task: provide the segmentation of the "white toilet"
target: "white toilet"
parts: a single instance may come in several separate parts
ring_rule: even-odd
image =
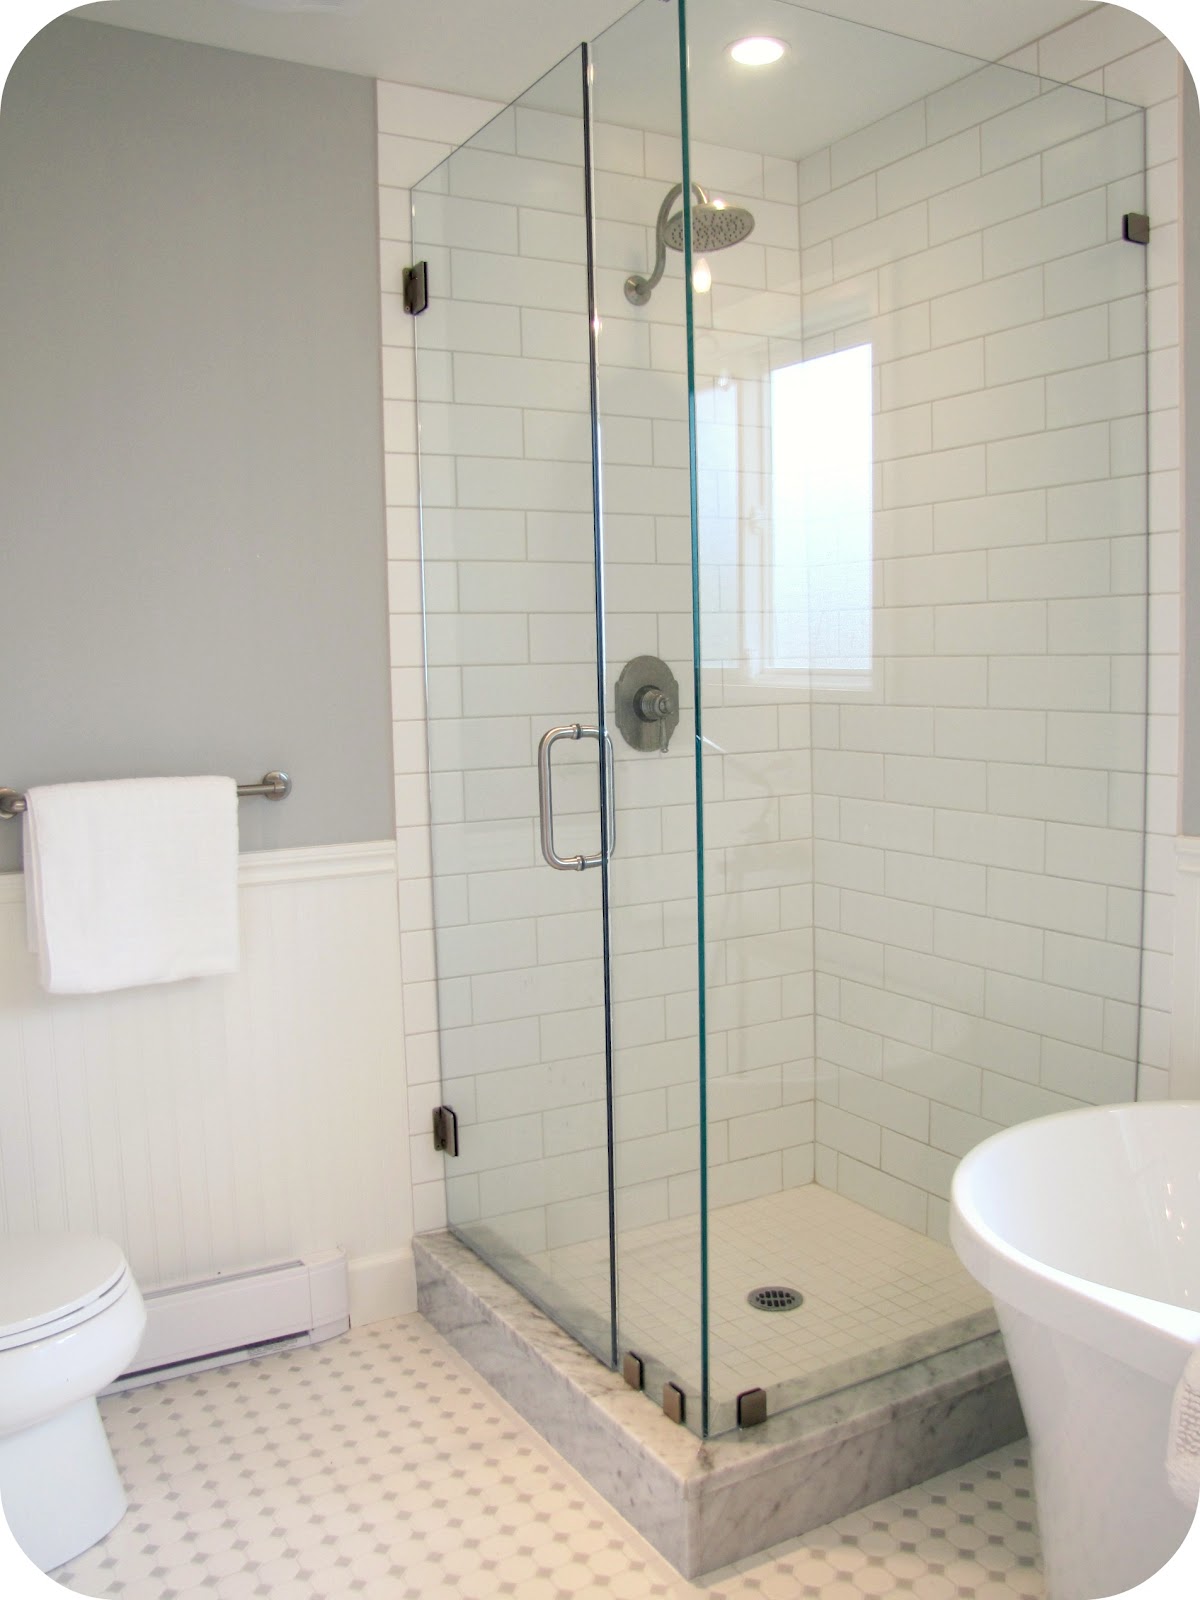
[[[18,1546],[44,1571],[68,1561],[109,1532],[125,1512],[126,1501],[96,1403],[96,1395],[130,1364],[142,1339],[146,1318],[142,1297],[118,1245],[103,1237],[63,1232],[0,1235],[0,1506]]]

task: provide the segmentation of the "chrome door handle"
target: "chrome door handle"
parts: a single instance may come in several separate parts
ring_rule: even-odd
[[[604,859],[602,853],[586,856],[560,857],[556,851],[554,841],[551,750],[554,744],[562,739],[601,738],[599,728],[572,724],[551,728],[540,739],[538,751],[538,776],[541,849],[546,862],[557,871],[580,871],[601,865]],[[605,810],[607,846],[610,859],[615,843],[615,809],[613,779],[613,753],[611,739],[605,730]]]

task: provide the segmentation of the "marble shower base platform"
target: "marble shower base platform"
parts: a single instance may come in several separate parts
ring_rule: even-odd
[[[695,1577],[806,1531],[1019,1438],[1025,1428],[999,1334],[990,1335],[775,1416],[754,1429],[703,1440],[668,1420],[646,1395],[631,1389],[448,1232],[420,1235],[414,1242],[420,1310],[431,1323],[523,1417],[686,1577]]]

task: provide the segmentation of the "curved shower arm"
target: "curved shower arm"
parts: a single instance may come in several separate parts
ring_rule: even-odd
[[[626,296],[634,304],[645,304],[665,272],[666,251],[665,230],[672,205],[683,194],[683,183],[679,182],[672,185],[661,203],[655,225],[656,254],[653,268],[648,278],[634,273],[627,279],[625,287]],[[709,204],[708,194],[699,184],[693,181],[690,187],[703,206]]]

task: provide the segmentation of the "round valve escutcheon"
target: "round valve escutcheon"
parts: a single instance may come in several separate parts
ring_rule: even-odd
[[[628,745],[639,751],[665,753],[679,720],[679,693],[678,684],[670,668],[658,657],[645,655],[631,659],[622,670],[615,687],[615,710],[617,726]]]

